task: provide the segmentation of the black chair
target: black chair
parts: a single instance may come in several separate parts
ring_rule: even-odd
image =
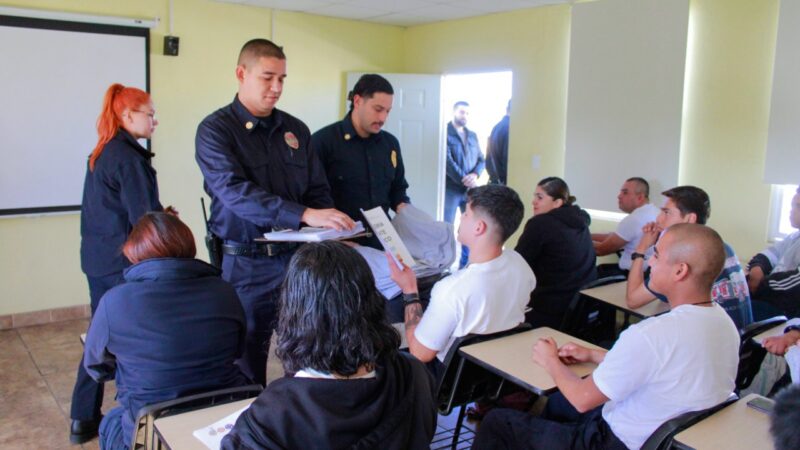
[[[687,412],[667,421],[657,428],[645,442],[640,450],[668,450],[674,448],[673,440],[675,435],[728,406],[737,401],[739,396],[732,394],[729,398],[719,404],[704,410]]]
[[[444,361],[444,369],[442,378],[438,381],[437,396],[438,413],[442,415],[450,415],[454,407],[460,407],[452,442],[452,449],[456,448],[465,414],[466,405],[477,400],[488,399],[494,400],[508,393],[521,390],[510,383],[506,383],[503,378],[469,361],[462,356],[459,351],[461,347],[500,338],[530,330],[531,326],[525,322],[514,328],[500,332],[483,335],[472,334],[457,338],[449,349]]]
[[[145,406],[139,410],[134,426],[135,432],[133,436],[130,448],[134,450],[142,449],[146,450],[162,448],[160,440],[155,435],[154,423],[156,419],[195,410],[259,396],[263,389],[260,384],[250,385],[216,390],[182,397]]]
[[[758,373],[761,365],[767,352],[761,345],[753,340],[754,337],[761,333],[787,321],[786,316],[778,316],[752,323],[744,328],[740,333],[739,363],[737,372],[736,383],[736,392],[740,392],[750,386],[753,380]]]
[[[574,295],[569,304],[559,330],[576,337],[597,345],[607,341],[614,341],[616,310],[611,306],[590,298],[586,298],[580,291],[615,283],[625,281],[626,277],[622,275],[615,275],[607,277],[600,278],[585,285]]]

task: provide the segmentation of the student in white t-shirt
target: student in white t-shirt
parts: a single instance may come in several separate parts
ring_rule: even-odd
[[[424,315],[419,301],[416,279],[412,270],[404,265],[402,269],[387,255],[392,278],[402,288],[405,305],[405,330],[410,353],[423,362],[432,362],[429,366],[436,375],[441,375],[442,363],[454,339],[469,334],[488,334],[513,328],[524,321],[524,312],[536,283],[534,274],[524,259],[512,249],[503,249],[503,244],[520,225],[525,209],[516,192],[503,185],[487,185],[468,190],[466,211],[462,214],[458,232],[458,241],[470,248],[469,265],[437,283],[432,290],[430,303]]]
[[[724,310],[710,299],[711,286],[723,267],[725,256],[723,241],[713,229],[697,224],[676,224],[669,228],[656,245],[651,264],[651,288],[665,295],[670,301],[671,311],[630,326],[608,352],[591,350],[570,342],[558,349],[552,338],[538,340],[534,347],[533,359],[553,377],[561,394],[581,414],[571,423],[562,423],[509,410],[492,410],[482,423],[473,445],[477,449],[519,448],[556,450],[561,449],[639,449],[651,434],[664,422],[686,412],[706,409],[725,401],[733,392],[738,363],[739,334]],[[592,375],[582,379],[569,370],[568,363],[593,362],[599,365]]]
[[[624,274],[631,268],[631,256],[642,235],[642,228],[648,223],[654,221],[660,212],[659,208],[649,202],[649,184],[645,179],[638,177],[632,177],[624,182],[617,197],[619,209],[629,214],[618,225],[614,233],[593,233],[592,238],[596,253],[598,257],[608,255],[623,250],[618,265],[608,264],[602,264],[598,266],[598,278],[616,274]]]

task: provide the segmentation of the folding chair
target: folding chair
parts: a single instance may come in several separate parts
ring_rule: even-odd
[[[624,275],[614,275],[608,277],[600,278],[583,286],[572,298],[563,319],[560,330],[571,335],[597,345],[604,341],[614,340],[614,335],[616,310],[612,307],[584,296],[580,291],[627,280]]]
[[[437,395],[438,412],[442,415],[449,415],[456,406],[460,407],[452,442],[452,449],[456,448],[465,414],[465,408],[467,404],[485,398],[496,399],[505,394],[520,389],[513,386],[506,386],[505,380],[498,375],[492,373],[481,367],[466,360],[458,351],[461,347],[491,340],[523,332],[532,329],[528,323],[523,323],[514,328],[500,332],[483,335],[471,334],[456,339],[448,351],[444,361],[444,374],[438,384]]]
[[[146,450],[161,449],[161,442],[155,435],[154,421],[158,418],[236,401],[258,396],[264,390],[260,384],[250,385],[216,390],[182,397],[145,406],[139,410],[134,426],[136,431],[132,438],[130,449],[135,450],[142,449]]]
[[[777,316],[760,321],[752,323],[743,329],[740,334],[739,362],[736,380],[736,392],[740,392],[750,386],[753,380],[758,373],[765,356],[767,352],[761,345],[753,340],[753,337],[788,320],[785,316]]]
[[[698,411],[687,412],[667,421],[657,428],[645,442],[640,450],[668,450],[674,448],[673,440],[675,435],[737,401],[739,396],[732,394],[729,398],[719,404],[707,409]]]

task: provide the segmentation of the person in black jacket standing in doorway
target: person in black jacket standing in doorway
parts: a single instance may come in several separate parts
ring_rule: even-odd
[[[533,205],[534,215],[527,223],[515,249],[530,265],[537,279],[537,285],[531,296],[531,311],[526,314],[526,322],[531,323],[534,327],[545,326],[556,328],[560,326],[570,300],[582,286],[596,279],[595,254],[589,230],[590,216],[575,204],[575,197],[571,196],[566,182],[559,177],[547,177],[539,182],[534,193]]]

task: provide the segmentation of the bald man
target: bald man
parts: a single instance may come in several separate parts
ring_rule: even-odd
[[[710,298],[711,286],[724,266],[725,254],[722,240],[714,230],[702,225],[686,223],[671,226],[658,242],[651,263],[651,288],[664,294],[669,300],[671,311],[630,326],[609,351],[592,350],[569,342],[558,349],[553,339],[541,339],[533,348],[533,360],[552,376],[572,411],[559,411],[558,417],[569,417],[570,424],[549,420],[557,416],[551,412],[547,417],[534,417],[518,411],[494,410],[487,415],[480,427],[473,448],[583,449],[588,448],[618,449],[639,448],[662,423],[685,412],[706,409],[724,401],[733,392],[738,363],[739,335],[733,323],[723,309]],[[569,370],[568,364],[590,361],[599,365],[593,374],[583,379]]]

